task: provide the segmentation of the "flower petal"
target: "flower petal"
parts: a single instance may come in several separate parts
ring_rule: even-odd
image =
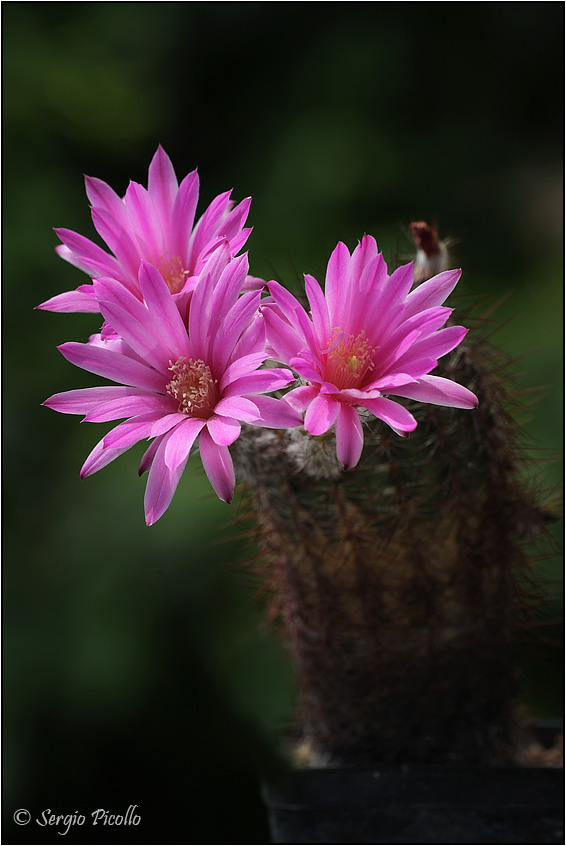
[[[269,306],[262,309],[262,313],[264,318],[267,338],[268,341],[276,353],[277,359],[284,363],[289,364],[291,359],[305,346],[305,340],[302,335],[298,333],[296,327],[291,325],[279,316]]]
[[[404,320],[416,313],[432,307],[442,305],[452,291],[455,287],[461,275],[461,270],[457,269],[443,272],[422,283],[407,296],[404,312]]]
[[[178,309],[161,274],[153,265],[142,262],[139,273],[139,279],[140,289],[150,314],[151,324],[148,318],[153,335],[158,339],[173,361],[177,360],[181,355],[190,356],[190,348],[185,327]]]
[[[201,431],[199,439],[199,449],[204,470],[215,491],[220,499],[228,503],[232,501],[235,485],[235,477],[233,463],[227,446],[218,445],[212,439],[206,428]]]
[[[309,406],[305,415],[304,426],[307,431],[314,435],[319,435],[323,434],[330,429],[336,420],[340,410],[340,403],[336,400],[330,397],[323,395],[318,395]]]
[[[80,471],[80,477],[84,478],[96,472],[106,466],[130,448],[129,446],[125,446],[118,448],[104,448],[104,439],[102,439],[93,449],[85,461]]]
[[[104,438],[104,448],[129,448],[139,441],[151,437],[161,435],[168,431],[187,417],[182,413],[174,413],[164,414],[160,411],[151,411],[128,419],[114,427]]]
[[[354,407],[346,404],[341,404],[340,411],[336,424],[336,443],[338,460],[344,464],[345,469],[349,469],[357,465],[361,455],[363,447],[363,432],[361,422],[358,413]]]
[[[165,462],[165,454],[169,440],[174,435],[174,430],[162,438],[156,450],[151,463],[144,499],[144,504],[147,526],[152,525],[162,516],[170,504],[177,487],[188,458],[188,452],[186,458],[176,465],[175,469],[171,470]]]
[[[255,400],[240,396],[224,397],[216,404],[215,413],[225,417],[232,417],[238,420],[249,423],[253,422],[259,417],[259,410]]]
[[[273,391],[286,387],[294,380],[293,374],[288,370],[280,368],[268,368],[258,370],[243,376],[233,381],[227,385],[223,392],[223,396],[227,397],[248,395]]]
[[[305,287],[311,310],[313,325],[319,345],[322,349],[327,345],[331,334],[330,322],[326,300],[319,284],[315,278],[308,274],[305,274]]]
[[[83,415],[95,410],[102,404],[129,398],[147,396],[147,391],[124,386],[104,386],[82,389],[78,389],[56,394],[44,401],[43,405],[62,413]]]
[[[232,382],[249,375],[253,375],[259,366],[264,362],[267,354],[263,351],[257,351],[236,359],[231,362],[225,370],[220,382],[220,389],[223,395],[230,395],[225,393],[226,389]]]
[[[241,424],[235,419],[230,417],[226,417],[215,414],[206,421],[206,426],[212,438],[216,444],[226,446],[231,444],[239,437],[241,430]]]
[[[170,239],[170,248],[172,255],[177,255],[181,257],[183,267],[190,272],[194,272],[194,268],[190,267],[189,261],[190,251],[190,240],[199,194],[199,181],[198,174],[195,169],[183,179],[179,187],[173,206]]]
[[[178,184],[175,172],[170,159],[160,144],[150,164],[148,174],[148,192],[156,212],[163,236],[170,232],[172,213],[178,190]]]
[[[350,295],[350,253],[344,243],[339,242],[330,257],[327,268],[325,287],[325,296],[328,306],[330,322],[331,327],[340,325],[344,331],[348,332],[349,328],[343,324],[344,309]]]
[[[164,250],[160,221],[158,215],[147,190],[139,184],[131,181],[125,194],[125,201],[132,223],[130,234],[134,235],[137,242],[141,258],[152,258],[156,260],[161,256]]]
[[[391,392],[396,395],[419,401],[459,408],[471,409],[478,406],[478,399],[471,391],[461,385],[443,377],[425,375],[414,382],[405,386],[398,386]]]
[[[372,399],[368,399],[364,404],[367,409],[378,418],[382,420],[393,428],[402,432],[413,431],[417,425],[417,421],[409,411],[399,404],[389,399],[382,397]]]
[[[96,408],[88,412],[84,418],[84,422],[105,422],[122,418],[137,416],[151,412],[157,412],[163,416],[177,412],[178,403],[170,397],[144,392],[136,395],[131,394],[105,402],[99,403]]]
[[[166,440],[164,454],[164,463],[171,472],[175,472],[179,465],[185,465],[194,442],[206,423],[205,420],[186,417],[181,421],[171,430],[170,434],[165,435]]]
[[[259,314],[260,292],[250,292],[242,295],[229,311],[222,324],[222,331],[217,333],[213,339],[211,364],[214,372],[223,372],[226,368],[227,364],[235,350],[236,345],[243,334],[259,316],[261,327],[255,327],[261,330],[256,336],[257,342],[255,352],[259,352],[263,347],[261,342],[265,337],[265,331],[263,325],[263,319]]]
[[[91,313],[99,312],[99,305],[94,295],[94,291],[90,294],[78,290],[74,290],[57,295],[44,302],[36,307],[39,310],[44,310],[62,313],[72,313],[76,312]]]
[[[164,392],[165,388],[164,376],[148,366],[129,357],[120,352],[93,344],[86,344],[74,342],[69,342],[57,347],[64,357],[72,363],[88,371],[122,384],[146,389],[151,391]]]
[[[254,396],[254,404],[258,406],[259,417],[253,421],[254,425],[262,427],[273,428],[292,428],[303,424],[302,415],[284,401],[268,396],[259,395],[261,396]]]
[[[285,394],[284,399],[293,408],[299,412],[303,412],[318,395],[320,390],[317,387],[308,385],[303,387],[303,385],[289,391]]]

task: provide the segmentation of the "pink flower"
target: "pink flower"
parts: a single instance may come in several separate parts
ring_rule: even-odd
[[[109,432],[91,452],[80,472],[83,477],[97,471],[142,439],[155,438],[141,460],[140,473],[149,470],[145,499],[146,520],[149,526],[163,514],[170,503],[192,448],[197,438],[203,466],[214,489],[222,501],[231,501],[235,483],[233,463],[228,448],[240,434],[240,421],[275,428],[301,425],[301,416],[283,401],[261,394],[287,386],[294,376],[286,369],[258,369],[266,358],[264,321],[259,311],[260,291],[239,294],[248,269],[247,255],[231,260],[215,255],[198,283],[193,294],[187,330],[165,281],[156,267],[142,262],[138,280],[143,302],[114,278],[95,279],[94,290],[102,315],[119,337],[107,341],[95,335],[89,343],[65,343],[59,349],[69,361],[88,371],[108,378],[119,385],[76,390],[54,395],[43,404],[63,413],[85,414],[85,421],[100,422],[127,418]]]
[[[328,263],[324,295],[316,279],[305,274],[306,290],[311,309],[310,318],[296,299],[278,283],[270,282],[269,288],[276,305],[263,308],[268,341],[278,360],[291,366],[306,383],[286,394],[285,399],[298,411],[305,411],[304,428],[313,435],[322,435],[336,423],[337,457],[348,469],[359,461],[363,445],[363,431],[357,408],[364,408],[393,428],[401,436],[416,428],[417,421],[404,407],[385,396],[390,394],[431,403],[470,409],[477,405],[477,398],[467,389],[445,378],[429,375],[441,357],[459,344],[467,330],[459,326],[442,328],[453,310],[441,306],[460,278],[460,270],[443,272],[411,291],[413,280],[413,263],[398,268],[391,276],[373,238],[365,235],[351,256],[344,243],[338,243]]]
[[[138,276],[141,261],[153,264],[160,272],[173,296],[193,291],[198,276],[209,256],[223,242],[228,241],[231,256],[236,255],[245,243],[252,229],[243,228],[252,198],[247,198],[235,207],[229,192],[217,196],[193,228],[199,192],[199,182],[196,170],[187,175],[179,186],[171,161],[160,145],[149,167],[147,190],[138,183],[131,182],[122,200],[109,185],[97,178],[85,177],[86,191],[90,202],[94,226],[113,254],[107,252],[84,236],[67,229],[55,229],[63,244],[56,249],[60,256],[93,277],[109,277],[115,279],[141,300]],[[84,284],[76,290],[57,295],[40,305],[40,309],[62,312],[95,312],[99,310],[92,284]],[[247,288],[259,288],[261,281],[248,276]]]

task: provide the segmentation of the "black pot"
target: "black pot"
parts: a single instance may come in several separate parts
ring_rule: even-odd
[[[279,779],[264,783],[262,793],[269,815],[273,843],[302,844],[564,844],[563,807],[564,792],[563,771],[557,768],[461,768],[427,765],[389,766],[368,770],[344,769],[312,769],[296,770]]]

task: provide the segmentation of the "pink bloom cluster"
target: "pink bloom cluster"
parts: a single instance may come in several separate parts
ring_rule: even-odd
[[[65,343],[58,349],[71,363],[119,384],[67,392],[50,397],[44,404],[60,412],[85,415],[86,421],[99,422],[124,419],[97,444],[81,470],[82,477],[96,472],[140,440],[153,439],[141,462],[140,473],[149,471],[145,497],[146,522],[152,525],[169,505],[196,439],[205,471],[219,498],[231,501],[236,478],[228,447],[240,434],[240,422],[277,428],[301,425],[301,416],[282,400],[263,395],[289,385],[294,377],[288,369],[260,367],[267,358],[264,321],[259,309],[261,290],[251,290],[247,256],[234,257],[248,237],[249,230],[242,228],[248,213],[249,200],[232,209],[228,194],[218,196],[192,229],[198,191],[196,171],[178,186],[170,160],[160,147],[150,166],[148,191],[132,182],[123,201],[100,180],[86,180],[95,226],[115,253],[113,257],[79,234],[58,230],[65,243],[58,253],[91,275],[92,283],[42,304],[41,308],[63,311],[99,311],[105,321],[102,333],[92,336],[87,343]]]
[[[122,420],[96,446],[81,469],[82,477],[96,472],[141,440],[152,439],[141,461],[139,473],[149,471],[144,508],[148,525],[160,518],[170,503],[194,444],[198,445],[203,467],[218,497],[229,503],[234,493],[235,475],[229,447],[239,437],[242,423],[273,428],[303,427],[315,437],[336,426],[337,456],[347,469],[358,463],[364,442],[358,407],[365,409],[404,435],[416,427],[415,418],[385,394],[471,409],[478,401],[465,387],[430,374],[442,356],[459,344],[467,330],[456,326],[443,328],[452,310],[441,306],[459,279],[459,270],[442,273],[413,290],[412,264],[398,269],[390,276],[373,238],[365,236],[352,254],[339,242],[329,261],[324,294],[313,276],[305,276],[310,315],[286,289],[274,281],[269,286],[271,297],[261,302],[262,281],[249,276],[247,254],[237,256],[251,230],[244,228],[250,201],[234,206],[226,192],[215,199],[193,227],[199,187],[196,170],[178,184],[171,162],[159,147],[149,167],[148,189],[131,182],[123,200],[103,181],[86,178],[93,222],[113,254],[71,230],[59,230],[61,256],[89,274],[91,282],[40,305],[46,310],[100,312],[105,322],[101,330],[86,343],[67,343],[58,348],[69,361],[116,384],[70,391],[52,396],[44,404],[62,413],[79,414],[92,423]],[[301,381],[281,399],[268,395],[294,384],[296,373]],[[267,358],[275,358],[292,369],[264,366]]]

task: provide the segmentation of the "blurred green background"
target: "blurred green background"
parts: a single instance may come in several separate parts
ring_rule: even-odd
[[[146,184],[147,166],[159,142],[170,154],[180,178],[198,165],[201,183],[200,213],[219,192],[233,187],[236,201],[252,194],[251,272],[291,283],[305,270],[321,277],[329,255],[339,238],[352,247],[365,231],[375,235],[391,265],[413,251],[406,229],[412,220],[425,218],[458,241],[453,261],[463,268],[463,294],[509,296],[500,309],[498,344],[519,361],[520,385],[548,388],[524,428],[542,459],[560,458],[562,437],[563,5],[558,3],[3,3],[4,119],[4,806],[6,817],[4,842],[58,842],[58,830],[9,826],[15,808],[88,813],[101,807],[118,814],[137,803],[143,821],[137,829],[74,828],[68,842],[91,842],[267,843],[266,820],[258,795],[256,765],[292,711],[291,671],[278,643],[263,626],[251,579],[232,565],[244,555],[233,524],[239,508],[216,501],[196,459],[191,464],[166,515],[150,530],[143,524],[143,481],[136,476],[142,445],[86,481],[79,481],[79,467],[104,430],[39,406],[52,393],[95,383],[61,357],[54,346],[68,340],[85,340],[100,324],[95,315],[62,315],[33,311],[36,304],[87,279],[56,256],[54,225],[94,236],[81,174],[101,177],[123,194],[130,178]],[[544,613],[557,624],[533,630],[524,645],[524,697],[535,713],[552,717],[561,707],[558,607],[552,597]],[[542,484],[560,486],[561,460],[542,467]],[[558,579],[560,567],[555,558],[546,564],[540,578]]]

